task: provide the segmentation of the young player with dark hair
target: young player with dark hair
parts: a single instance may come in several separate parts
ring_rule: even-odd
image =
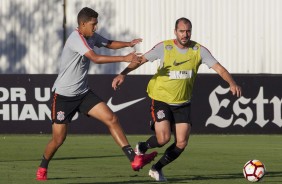
[[[47,169],[50,161],[58,149],[65,141],[67,134],[67,128],[73,117],[76,112],[82,113],[90,117],[98,119],[106,125],[115,141],[122,149],[130,161],[133,170],[137,171],[150,162],[156,157],[157,152],[153,152],[150,154],[136,155],[129,143],[125,135],[117,117],[113,112],[88,86],[87,75],[90,63],[90,60],[97,64],[120,62],[138,62],[137,57],[134,52],[124,56],[109,56],[96,54],[93,50],[94,46],[101,47],[106,47],[110,49],[115,49],[127,47],[132,47],[142,41],[142,39],[135,39],[130,42],[111,41],[94,32],[97,30],[98,18],[98,13],[91,8],[85,7],[78,14],[77,18],[78,24],[78,28],[71,33],[66,42],[63,49],[60,60],[60,71],[52,89],[53,93],[53,100],[51,109],[52,127],[52,138],[47,145],[45,149],[41,163],[36,174],[37,180],[47,180]]]

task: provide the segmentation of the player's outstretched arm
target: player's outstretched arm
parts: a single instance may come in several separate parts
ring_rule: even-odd
[[[136,53],[135,55],[135,51],[128,54],[129,55],[121,56],[116,56],[100,55],[96,54],[93,50],[89,50],[89,51],[85,53],[85,56],[89,59],[91,60],[95,63],[100,64],[108,63],[123,62],[138,62],[138,59]]]
[[[240,86],[236,84],[236,83],[229,72],[219,63],[217,63],[213,65],[212,68],[214,70],[227,82],[228,82],[228,83],[230,87],[230,91],[233,93],[231,94],[238,96],[236,97],[240,97],[242,95],[242,91]]]
[[[140,56],[139,58],[138,56],[138,61],[140,62],[132,62],[118,75],[113,79],[112,84],[112,88],[115,90],[117,90],[120,85],[124,82],[125,78],[126,75],[132,71],[139,67],[143,64],[148,61],[144,56]]]
[[[113,40],[109,42],[109,43],[106,47],[110,49],[118,49],[126,47],[134,47],[135,45],[140,43],[141,41],[142,43],[142,39],[140,38],[136,38],[138,39],[133,39],[133,40],[129,42],[117,41]]]

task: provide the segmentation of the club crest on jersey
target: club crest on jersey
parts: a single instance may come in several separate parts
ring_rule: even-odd
[[[65,119],[65,113],[61,111],[57,112],[57,118],[60,122],[61,121]]]
[[[163,119],[165,116],[165,114],[163,110],[159,110],[157,113],[157,118],[159,119]]]
[[[165,48],[167,50],[172,50],[173,48],[173,46],[171,45],[166,45]]]

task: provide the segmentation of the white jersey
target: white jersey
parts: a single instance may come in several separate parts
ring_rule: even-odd
[[[83,55],[94,48],[94,46],[100,47],[108,45],[109,40],[103,37],[96,33],[91,37],[89,39],[85,39],[82,34],[81,35],[77,29],[71,33],[66,42],[63,49],[60,59],[59,73],[57,78],[53,86],[52,90],[58,94],[65,96],[76,96],[84,93],[89,90],[88,83],[88,78],[87,78],[90,62],[88,58]]]

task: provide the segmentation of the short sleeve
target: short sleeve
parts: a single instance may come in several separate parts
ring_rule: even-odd
[[[164,55],[164,53],[163,42],[160,42],[160,43],[156,45],[150,50],[144,54],[144,56],[147,60],[152,61],[159,59],[163,59]]]
[[[87,42],[83,36],[81,35],[76,31],[74,31],[70,36],[67,41],[67,43],[66,43],[69,48],[75,52],[80,53],[78,54],[83,55],[90,50],[92,50],[89,46]]]
[[[106,47],[110,41],[110,40],[107,39],[100,35],[96,33],[94,33],[94,36],[90,39],[93,39],[94,45],[95,46],[100,48],[101,47]]]
[[[215,64],[219,62],[213,57],[213,56],[207,48],[203,46],[199,47],[201,48],[201,53],[202,63],[205,64],[210,68]]]

